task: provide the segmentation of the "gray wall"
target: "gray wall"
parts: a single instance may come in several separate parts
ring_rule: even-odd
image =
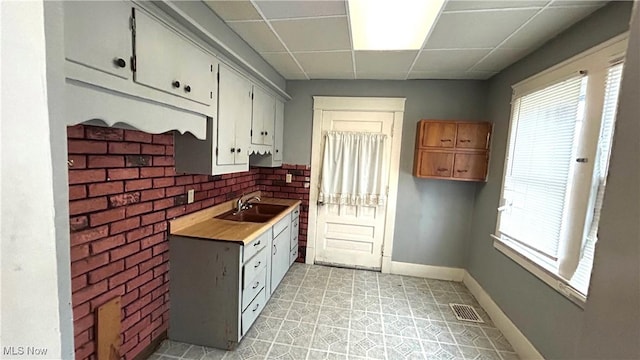
[[[590,298],[585,312],[493,248],[489,234],[494,232],[496,221],[496,210],[499,201],[510,113],[511,85],[583,51],[627,30],[631,8],[630,3],[613,2],[572,27],[530,55],[500,73],[489,81],[488,115],[495,125],[488,183],[478,185],[470,237],[470,249],[468,269],[472,275],[542,354],[548,359],[584,358],[586,354],[603,358],[639,358],[640,354],[629,352],[637,349],[638,335],[625,335],[615,330],[613,325],[599,319],[608,312],[615,315],[615,319],[626,316],[627,311],[637,315],[638,307],[638,252],[637,211],[635,220],[624,225],[634,227],[636,237],[618,238],[615,245],[605,245],[607,238],[603,237],[598,247]],[[612,222],[610,213],[624,213],[624,203],[613,204],[607,199],[608,208],[603,216],[601,231],[603,235]],[[617,276],[622,268],[627,270],[634,275],[633,284],[623,284],[610,288],[612,276]],[[595,352],[577,352],[580,338],[583,326],[593,342],[587,347]],[[637,292],[632,297],[635,309],[625,302],[616,305],[611,300],[632,290]],[[634,160],[635,172],[635,185],[628,185],[638,192],[637,171],[637,130],[633,135],[636,140],[634,152],[627,154]],[[615,186],[614,178],[627,176],[612,166],[607,196]],[[604,260],[600,250],[609,247],[612,257],[608,259],[609,266],[603,266]],[[617,134],[613,160],[619,159],[616,153],[625,146],[620,144],[621,138]],[[621,293],[602,294],[628,285],[630,289]],[[616,257],[617,251],[628,252],[628,258]],[[603,331],[598,329],[601,322],[608,325]],[[628,119],[619,119],[621,123],[632,120],[630,114]],[[633,318],[636,331],[638,324],[637,318]]]
[[[485,120],[486,81],[426,80],[407,81],[325,80],[309,81],[287,81],[287,91],[294,98],[285,104],[284,162],[291,164],[310,164],[311,150],[313,96],[357,96],[406,97],[405,112],[403,125],[397,212],[396,217],[393,257],[394,261],[443,266],[464,267],[466,263],[468,236],[475,193],[476,184],[450,181],[418,179],[411,175],[413,163],[416,124],[421,118],[446,119]]]

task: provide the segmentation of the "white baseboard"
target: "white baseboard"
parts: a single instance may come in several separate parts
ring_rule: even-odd
[[[493,300],[490,296],[472,276],[466,271],[464,271],[463,282],[478,301],[481,306],[491,318],[496,326],[503,334],[512,346],[521,359],[544,359],[534,346],[529,341]]]
[[[420,277],[442,280],[457,281],[459,282],[463,280],[465,274],[465,270],[460,268],[445,267],[426,265],[391,261],[389,273],[393,274]]]

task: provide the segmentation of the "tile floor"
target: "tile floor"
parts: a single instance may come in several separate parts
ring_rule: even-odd
[[[166,340],[148,360],[277,359],[467,359],[510,360],[519,359],[510,345],[467,289],[462,283],[434,280],[364,271],[295,263],[236,350],[230,352]],[[449,303],[462,303],[474,306],[485,322],[481,324],[458,321],[450,310]]]

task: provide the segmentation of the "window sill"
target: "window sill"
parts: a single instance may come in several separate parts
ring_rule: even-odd
[[[554,273],[554,269],[548,264],[541,261],[536,261],[524,255],[526,249],[516,243],[504,240],[493,234],[490,235],[494,240],[493,244],[495,249],[499,251],[538,278],[579,307],[584,308],[586,301],[586,297],[582,294],[566,283],[566,281]]]

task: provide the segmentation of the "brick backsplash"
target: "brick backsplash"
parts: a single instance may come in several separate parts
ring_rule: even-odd
[[[79,125],[68,128],[69,189],[72,295],[76,359],[96,359],[96,332],[95,313],[97,308],[115,296],[122,296],[121,358],[132,359],[168,328],[170,299],[168,270],[170,266],[167,235],[168,220],[236,198],[243,193],[261,190],[264,196],[300,199],[302,203],[300,216],[299,261],[304,261],[307,229],[310,168],[303,165],[284,165],[280,168],[252,168],[246,172],[216,176],[176,174],[174,165],[172,133],[154,135],[138,131]],[[187,204],[187,189],[195,189],[195,203]],[[284,177],[288,173],[293,174],[293,181],[287,184]]]

